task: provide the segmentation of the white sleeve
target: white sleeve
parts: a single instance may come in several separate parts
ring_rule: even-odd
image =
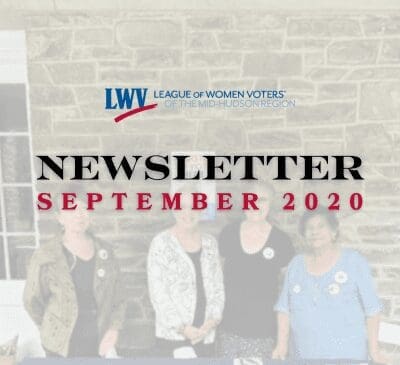
[[[148,256],[147,265],[148,283],[150,299],[156,314],[156,320],[163,323],[163,326],[178,330],[184,326],[184,324],[170,296],[169,289],[166,280],[169,269],[168,264],[166,261],[164,252],[166,243],[156,237],[153,240],[151,244]]]

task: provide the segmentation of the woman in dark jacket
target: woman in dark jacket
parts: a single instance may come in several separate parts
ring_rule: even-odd
[[[126,303],[119,287],[119,267],[110,247],[92,235],[88,233],[88,229],[90,221],[88,212],[84,209],[84,203],[77,201],[77,208],[73,210],[59,210],[58,219],[63,228],[63,235],[49,243],[43,244],[34,254],[30,262],[24,294],[25,308],[39,328],[43,346],[48,356],[77,357],[89,357],[104,356],[115,348],[118,338],[118,333],[124,319]]]

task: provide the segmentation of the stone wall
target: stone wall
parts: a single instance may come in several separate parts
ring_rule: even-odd
[[[265,7],[258,10],[156,10],[149,11],[109,7],[106,2],[96,2],[96,11],[79,9],[79,2],[42,2],[29,9],[0,15],[1,29],[26,29],[31,115],[34,154],[93,153],[145,154],[195,150],[227,153],[357,154],[364,158],[363,183],[302,183],[296,181],[279,184],[277,192],[292,191],[301,198],[307,190],[322,193],[336,191],[347,197],[350,192],[357,191],[364,193],[365,207],[357,213],[345,208],[341,210],[341,239],[344,245],[358,248],[371,262],[385,308],[385,319],[400,323],[400,247],[399,243],[400,207],[400,121],[400,11],[299,11],[269,10]],[[104,87],[135,87],[154,88],[285,88],[298,105],[291,109],[231,111],[209,110],[179,110],[166,113],[148,113],[117,125],[104,107]],[[172,222],[157,213],[137,213],[133,211],[119,214],[103,213],[94,216],[94,231],[114,244],[123,267],[131,301],[122,346],[133,354],[146,353],[153,342],[153,314],[147,297],[145,263],[147,248],[153,234]],[[294,213],[277,212],[274,219],[300,243],[296,227],[300,208]],[[51,218],[43,214],[40,218],[41,235],[52,234]],[[205,228],[217,233],[223,223],[231,216],[227,213]],[[137,182],[129,188],[138,190],[146,186]],[[153,187],[166,190],[165,184]]]

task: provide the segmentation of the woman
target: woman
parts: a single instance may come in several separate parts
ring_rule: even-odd
[[[67,357],[91,357],[104,356],[114,349],[118,339],[118,332],[122,325],[124,318],[126,304],[121,291],[117,287],[119,279],[119,268],[111,248],[88,232],[90,221],[88,213],[84,208],[84,202],[77,201],[77,208],[73,210],[60,210],[58,214],[58,220],[63,229],[63,234],[49,243],[42,245],[34,254],[30,262],[24,294],[25,308],[39,328],[43,346],[48,356]]]
[[[148,256],[148,281],[150,297],[156,316],[156,327],[157,347],[162,357],[177,357],[212,356],[215,330],[221,319],[224,303],[224,295],[222,273],[216,240],[210,235],[201,233],[199,226],[199,212],[190,209],[191,203],[190,194],[185,190],[181,190],[181,210],[175,210],[175,225],[157,235],[152,241]]]
[[[294,253],[290,238],[268,220],[273,194],[273,188],[266,183],[258,183],[251,186],[258,197],[257,203],[259,210],[246,210],[244,220],[235,222],[229,225],[222,230],[219,241],[221,255],[225,258],[224,269],[226,300],[223,320],[220,327],[220,334],[218,344],[220,356],[232,358],[245,357],[270,357],[273,347],[276,330],[276,319],[273,309],[278,293],[279,278],[281,273],[281,269],[287,265]]]
[[[379,314],[381,310],[381,305],[376,293],[367,261],[356,251],[342,248],[336,243],[338,235],[338,221],[336,215],[325,207],[312,211],[306,211],[300,220],[300,230],[306,241],[309,250],[303,255],[296,256],[289,265],[281,295],[275,309],[278,313],[278,338],[277,345],[273,353],[273,358],[284,359],[287,355],[289,332],[293,341],[293,357],[305,359],[336,359],[367,360],[368,350],[373,361],[380,363],[386,363],[378,347]]]

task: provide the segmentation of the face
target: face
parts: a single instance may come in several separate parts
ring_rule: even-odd
[[[197,226],[200,219],[201,211],[199,210],[192,210],[192,194],[184,192],[181,196],[181,210],[175,210],[174,215],[176,222],[176,224],[185,229],[192,229]]]
[[[308,244],[311,248],[316,249],[333,245],[336,235],[336,231],[332,229],[325,217],[320,215],[316,215],[308,220],[306,223],[304,232],[305,238]]]
[[[253,191],[258,197],[256,204],[259,209],[257,210],[248,210],[244,211],[246,219],[254,222],[265,221],[268,215],[270,210],[271,198],[271,192],[266,188],[258,187]]]
[[[83,233],[88,229],[90,221],[89,214],[85,208],[84,203],[80,201],[76,201],[77,206],[75,210],[60,210],[58,216],[58,220],[60,224],[64,227],[65,232]]]

